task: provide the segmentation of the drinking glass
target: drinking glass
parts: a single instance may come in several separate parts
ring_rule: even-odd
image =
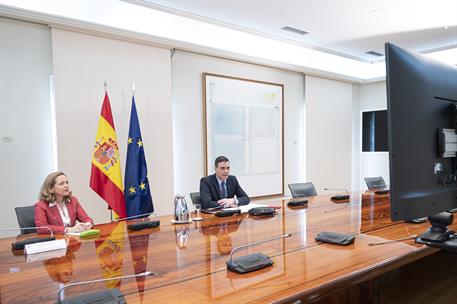
[[[201,208],[201,204],[194,204],[195,215],[196,217],[192,219],[195,221],[201,221],[203,218],[202,219],[200,214]]]

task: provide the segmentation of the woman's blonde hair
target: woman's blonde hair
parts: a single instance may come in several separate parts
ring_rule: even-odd
[[[66,176],[64,172],[53,172],[48,175],[45,179],[41,187],[40,193],[39,196],[39,200],[47,202],[52,202],[56,200],[55,194],[53,190],[56,182],[57,177],[61,176],[62,175]],[[64,197],[64,202],[68,201],[69,200],[71,196],[71,192],[70,191],[70,195]]]

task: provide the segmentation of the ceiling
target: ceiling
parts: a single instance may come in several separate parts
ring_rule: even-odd
[[[275,39],[366,62],[375,62],[384,60],[384,58],[366,54],[369,50],[384,54],[384,42],[391,42],[409,49],[425,53],[441,49],[457,47],[457,0],[436,0],[432,1],[416,0],[386,0],[382,1],[366,0],[283,0],[130,0],[130,1],[183,16]],[[305,36],[281,30],[285,25],[309,32]]]
[[[46,24],[52,28],[61,28],[91,33],[107,37],[200,53],[291,70],[308,74],[361,83],[381,80],[386,76],[384,58],[366,54],[367,50],[383,54],[384,42],[391,42],[405,48],[426,53],[430,57],[452,64],[457,64],[457,0],[437,0],[433,1],[419,0],[387,0],[381,1],[365,0],[209,0],[32,0],[0,0],[0,16]],[[305,36],[281,30],[285,25],[309,32]]]

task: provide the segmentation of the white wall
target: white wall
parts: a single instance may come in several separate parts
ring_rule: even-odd
[[[103,84],[106,79],[121,156],[122,175],[124,175],[125,165],[126,144],[130,115],[132,91],[132,82],[136,85],[135,97],[145,149],[150,184],[156,211],[160,214],[170,214],[173,209],[173,158],[170,54],[169,50],[122,41],[57,29],[52,29],[53,60],[54,64],[59,168],[67,173],[74,193],[94,220],[99,223],[109,220],[107,205],[89,186],[91,155],[96,133],[104,94]]]
[[[174,147],[175,151],[175,186],[177,191],[185,195],[189,201],[189,192],[199,191],[199,180],[204,174],[205,163],[203,115],[202,80],[202,73],[205,72],[257,80],[284,84],[284,153],[285,157],[284,170],[284,194],[289,194],[287,183],[304,181],[303,138],[303,112],[304,90],[304,76],[298,73],[275,69],[191,53],[177,51],[172,58]]]
[[[369,177],[382,176],[386,182],[386,184],[389,184],[389,159],[388,152],[362,152],[362,128],[358,127],[359,139],[358,149],[360,156],[360,176],[359,189],[362,190],[368,189],[363,177]],[[379,82],[369,83],[360,85],[360,110],[358,114],[358,120],[361,127],[362,126],[362,112],[366,111],[387,110],[387,104],[386,81],[381,81]]]
[[[351,187],[353,191],[360,191],[360,165],[361,147],[361,136],[360,101],[360,84],[352,84],[352,106],[352,151],[352,176]]]
[[[325,192],[323,188],[337,188],[351,190],[352,139],[352,115],[353,91],[352,84],[337,81],[314,77],[306,76],[306,130],[307,134],[306,149],[306,155],[307,181],[313,182],[318,194],[330,193],[339,191]]]
[[[35,24],[0,18],[0,166],[0,228],[13,227],[18,227],[14,207],[32,205],[36,202],[41,184],[44,178],[52,169],[53,165],[49,84],[49,76],[52,72],[51,49],[51,35],[48,27]],[[12,231],[8,233],[0,232],[0,236],[9,235],[16,235],[20,231]]]

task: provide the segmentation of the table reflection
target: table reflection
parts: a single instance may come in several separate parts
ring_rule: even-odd
[[[74,253],[80,249],[81,243],[76,239],[72,237],[67,238],[67,250],[66,255],[60,257],[48,259],[42,262],[50,278],[54,281],[58,283],[68,283],[73,275],[73,262],[75,259],[75,255]]]
[[[190,230],[187,224],[185,225],[175,225],[175,237],[176,245],[178,249],[185,249],[187,248],[187,244],[190,233]]]
[[[207,222],[202,222],[201,228],[203,235],[208,236],[216,236],[216,248],[219,254],[224,255],[229,255],[233,247],[232,242],[232,238],[230,234],[237,231],[241,223],[247,216],[246,213],[238,216],[234,216],[229,219],[219,222],[215,223]]]

